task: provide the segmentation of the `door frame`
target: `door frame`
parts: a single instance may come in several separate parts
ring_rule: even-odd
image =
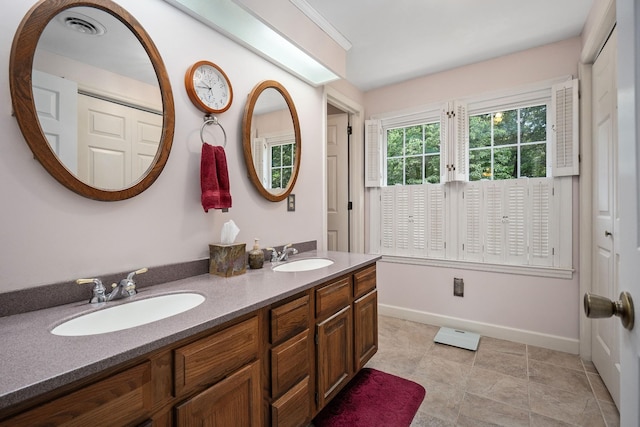
[[[587,292],[592,291],[592,273],[591,268],[593,243],[593,225],[592,210],[593,206],[592,187],[593,177],[592,130],[591,122],[592,112],[592,65],[606,42],[616,23],[616,11],[615,0],[607,0],[593,17],[591,21],[592,29],[584,42],[578,67],[578,73],[580,81],[580,133],[581,137],[580,154],[580,177],[579,181],[580,209],[579,239],[580,243],[579,258],[580,271],[579,288],[580,299]],[[581,311],[580,318],[580,356],[586,360],[592,360],[591,346],[592,321]]]
[[[326,159],[327,153],[327,137],[326,133],[327,123],[327,103],[347,112],[352,129],[349,151],[349,177],[352,208],[349,218],[349,224],[351,248],[351,252],[358,253],[364,253],[365,231],[364,156],[364,107],[330,86],[325,86],[323,97],[323,123],[322,128],[324,133],[323,158]],[[327,234],[328,230],[327,217],[327,202],[326,198],[327,190],[327,177],[326,162],[323,162],[323,199],[322,203],[323,209],[323,240],[322,247],[327,249]]]

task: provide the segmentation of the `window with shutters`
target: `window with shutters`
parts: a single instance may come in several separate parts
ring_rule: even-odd
[[[569,81],[520,93],[463,102],[456,101],[398,117],[389,116],[367,122],[366,150],[377,150],[380,167],[367,154],[367,162],[374,166],[375,173],[367,173],[367,186],[380,187],[380,207],[370,224],[379,224],[380,229],[372,234],[380,237],[379,251],[384,255],[499,265],[545,267],[570,271],[572,259],[571,252],[572,179],[561,177],[578,174],[577,140],[577,81]]]

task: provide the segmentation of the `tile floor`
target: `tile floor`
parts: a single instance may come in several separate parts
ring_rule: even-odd
[[[412,427],[439,426],[463,426],[476,427],[493,426],[516,427],[520,426],[543,427],[581,426],[590,427],[619,427],[619,414],[592,363],[580,360],[579,356],[482,336],[477,352],[434,343],[433,339],[438,331],[437,327],[384,316],[379,317],[379,351],[366,366],[413,380],[426,388],[426,396],[412,423]]]

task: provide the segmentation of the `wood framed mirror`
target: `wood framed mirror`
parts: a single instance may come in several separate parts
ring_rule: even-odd
[[[268,200],[275,202],[283,200],[290,194],[295,184],[300,166],[301,152],[301,146],[300,127],[297,112],[291,96],[281,84],[272,80],[266,80],[255,86],[249,95],[244,114],[243,123],[243,150],[248,176],[259,193]]]
[[[71,190],[88,198],[104,201],[124,200],[136,196],[145,190],[158,178],[167,161],[173,141],[175,118],[174,102],[168,74],[156,46],[139,22],[124,9],[110,0],[41,0],[28,11],[16,31],[11,50],[9,76],[13,110],[22,133],[34,156],[55,179]],[[101,115],[93,114],[97,102]]]

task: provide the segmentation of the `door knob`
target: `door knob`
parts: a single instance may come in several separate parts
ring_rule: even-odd
[[[587,292],[584,296],[584,310],[587,317],[592,318],[607,318],[614,315],[620,318],[623,326],[628,330],[632,330],[634,325],[634,307],[631,295],[627,291],[620,293],[620,301],[612,301],[607,298]]]

